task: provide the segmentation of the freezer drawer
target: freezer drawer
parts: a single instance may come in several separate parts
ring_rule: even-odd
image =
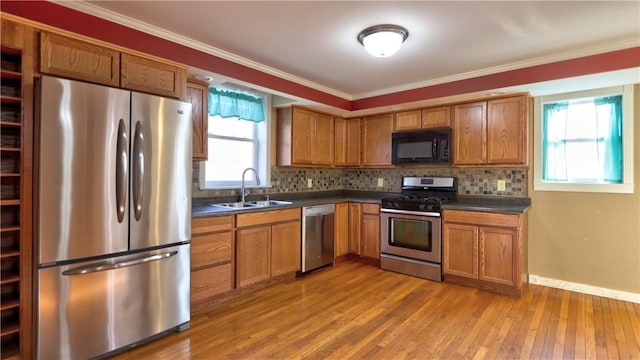
[[[38,269],[38,359],[87,359],[126,346],[190,321],[190,268],[189,264],[190,244],[177,246],[96,261]]]

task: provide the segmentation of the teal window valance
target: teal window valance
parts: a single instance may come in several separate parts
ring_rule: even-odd
[[[235,117],[244,120],[256,122],[261,122],[265,120],[262,98],[243,93],[212,87],[209,90],[209,115],[213,116],[218,115],[224,118]]]

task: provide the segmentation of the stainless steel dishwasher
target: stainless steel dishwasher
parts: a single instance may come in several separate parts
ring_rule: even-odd
[[[310,206],[302,208],[302,245],[301,249],[302,261],[301,272],[304,273],[332,263],[334,259],[334,215],[335,209],[334,204],[327,204],[325,205]]]

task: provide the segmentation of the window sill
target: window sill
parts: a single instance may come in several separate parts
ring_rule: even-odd
[[[534,191],[547,191],[570,192],[608,193],[633,194],[634,192],[634,184],[591,184],[569,183],[536,182],[534,182]]]

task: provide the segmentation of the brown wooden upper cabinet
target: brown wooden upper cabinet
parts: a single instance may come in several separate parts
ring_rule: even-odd
[[[118,51],[75,39],[49,33],[43,32],[40,35],[40,71],[45,74],[58,75],[58,76],[118,87],[120,83],[120,55]]]
[[[440,107],[427,108],[421,110],[422,120],[421,124],[423,129],[434,128],[445,128],[451,126],[451,106],[442,106]]]
[[[166,62],[157,61],[149,58],[123,53],[117,50],[88,42],[51,33],[41,32],[40,37],[40,69],[42,73],[111,86],[174,98],[181,98],[186,90],[186,68]]]
[[[408,111],[398,112],[394,114],[394,120],[393,131],[401,131],[421,129],[422,125],[421,114],[421,110],[414,110]]]
[[[208,156],[208,83],[189,79],[187,85],[186,100],[192,104],[193,132],[193,141],[192,145],[193,149],[193,160],[207,160]]]
[[[404,131],[436,128],[451,127],[451,106],[442,106],[440,107],[436,107],[400,112],[395,113],[394,120],[394,131]]]
[[[360,118],[346,119],[335,117],[335,166],[360,166],[361,135],[361,122]]]
[[[393,114],[378,115],[363,117],[361,129],[362,133],[362,166],[391,166],[391,138],[393,130]]]
[[[180,98],[186,88],[186,69],[149,59],[124,53],[121,53],[121,87],[127,89],[176,98]]]
[[[512,97],[455,105],[453,119],[453,159],[452,164],[456,166],[479,165],[528,165],[527,146],[528,133],[527,98],[523,95]]]
[[[312,111],[302,108],[292,107],[278,109],[277,114],[277,166],[315,165],[332,166],[334,162],[334,120],[333,116]]]

